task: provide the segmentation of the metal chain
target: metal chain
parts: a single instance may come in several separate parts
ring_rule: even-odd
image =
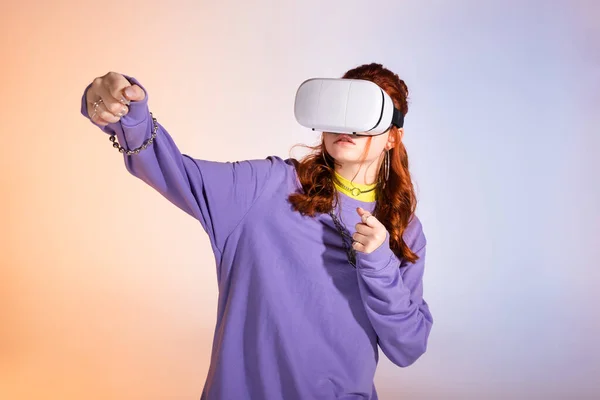
[[[117,149],[121,153],[128,155],[138,154],[152,144],[157,135],[158,126],[156,118],[154,118],[152,112],[150,112],[150,116],[152,120],[153,124],[153,130],[150,138],[145,141],[141,146],[137,148],[132,150],[128,150],[122,147],[116,140],[116,136],[114,133],[110,135],[109,140],[113,143],[113,147]]]
[[[355,197],[359,196],[361,194],[370,192],[376,189],[376,185],[372,188],[364,191],[357,187],[353,187],[351,188],[343,184],[340,180],[336,178],[336,183],[346,190],[351,192]]]
[[[334,223],[342,239],[343,245],[347,255],[348,261],[352,267],[356,268],[356,252],[351,244],[354,241],[352,237],[342,224],[334,213],[330,210],[329,215],[331,216]],[[349,240],[350,244],[348,244]]]

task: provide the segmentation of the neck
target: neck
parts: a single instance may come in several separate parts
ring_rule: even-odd
[[[352,163],[338,164],[336,162],[335,170],[338,174],[349,181],[359,185],[371,185],[376,183],[377,177],[377,164],[378,163],[374,162],[369,165],[359,164],[350,164]]]

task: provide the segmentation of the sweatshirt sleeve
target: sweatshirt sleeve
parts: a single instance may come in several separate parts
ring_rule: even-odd
[[[187,155],[182,154],[165,128],[158,122],[157,136],[152,144],[138,154],[130,155],[123,155],[126,168],[129,172],[155,189],[167,199],[184,211],[199,220],[210,239],[213,248],[221,252],[225,241],[229,235],[241,221],[259,196],[275,165],[284,162],[278,157],[269,157],[265,159],[234,162],[218,162],[195,159]],[[119,143],[126,149],[135,149],[151,136],[153,123],[148,106],[148,92],[134,77],[125,76],[131,83],[139,85],[146,94],[145,100],[137,102],[131,102],[129,112],[117,122],[104,127],[94,124],[107,134],[115,133]],[[85,94],[89,85],[82,96],[81,113],[89,119]],[[106,146],[112,146],[107,139]]]
[[[368,317],[378,337],[378,343],[385,355],[395,364],[401,367],[406,367],[412,364],[426,351],[428,339],[433,321],[428,305],[423,298],[423,280],[426,246],[426,241],[419,221],[415,216],[406,230],[404,235],[406,242],[419,258],[415,263],[400,261],[390,248],[387,241],[370,254],[357,252],[357,269],[359,288]]]

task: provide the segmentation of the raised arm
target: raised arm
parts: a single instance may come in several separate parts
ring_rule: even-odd
[[[105,133],[116,136],[116,142],[124,148],[123,158],[128,171],[155,189],[175,205],[199,220],[210,238],[214,248],[220,251],[227,237],[239,223],[259,196],[262,188],[277,165],[284,162],[277,157],[269,157],[265,159],[234,162],[218,162],[195,159],[181,153],[171,136],[161,124],[152,118],[148,105],[148,92],[135,78],[112,72],[93,81],[85,90],[81,104],[81,112]],[[150,141],[154,131],[156,136],[147,146],[136,154],[127,155],[127,150],[133,150]]]

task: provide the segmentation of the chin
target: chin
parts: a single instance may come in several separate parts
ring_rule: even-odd
[[[332,158],[333,157],[337,162],[346,163],[353,163],[357,162],[360,158],[360,154],[355,154],[355,152],[353,151],[342,151],[335,149],[332,151],[328,151],[328,152]]]

